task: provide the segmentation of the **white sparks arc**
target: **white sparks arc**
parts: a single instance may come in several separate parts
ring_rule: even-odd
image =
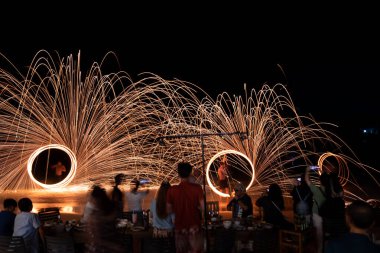
[[[136,178],[149,178],[153,186],[158,186],[164,180],[178,182],[176,166],[181,161],[189,161],[196,169],[198,182],[202,180],[201,138],[182,138],[165,140],[166,147],[160,146],[157,141],[161,136],[210,134],[204,141],[204,155],[207,162],[207,178],[210,188],[218,194],[209,175],[214,160],[225,151],[243,157],[251,165],[242,171],[246,178],[247,189],[259,194],[268,184],[276,182],[285,190],[291,187],[299,167],[316,163],[321,153],[334,152],[335,156],[358,167],[370,175],[379,171],[360,163],[349,147],[337,136],[324,128],[333,124],[316,122],[313,118],[299,115],[285,87],[280,84],[272,86],[265,85],[259,90],[246,91],[245,97],[222,93],[214,100],[196,85],[181,80],[167,80],[150,73],[143,73],[135,83],[127,73],[122,71],[106,74],[102,73],[103,64],[94,63],[84,75],[80,65],[80,53],[76,60],[72,55],[66,58],[54,57],[45,51],[40,51],[33,60],[25,77],[16,69],[17,77],[0,65],[0,190],[38,189],[44,187],[88,186],[97,183],[107,183],[118,173],[125,173],[127,181]],[[34,158],[47,147],[60,148],[70,156],[72,167],[68,176],[59,184],[47,185],[35,180],[31,172],[31,165]],[[357,189],[362,190],[345,170],[339,174],[342,183],[353,185]],[[242,141],[238,135],[221,137],[213,134],[224,132],[243,132],[248,134],[248,138]],[[350,193],[350,197],[357,198],[356,194]],[[370,177],[379,186],[374,176]]]

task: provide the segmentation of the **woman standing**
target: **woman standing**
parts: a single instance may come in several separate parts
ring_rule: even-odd
[[[284,201],[281,188],[278,184],[274,183],[270,185],[266,194],[265,193],[256,201],[256,205],[263,208],[263,216],[264,221],[273,224],[275,227],[283,229],[291,229],[295,226],[287,220],[285,218],[282,212],[284,209]]]
[[[157,192],[156,196],[152,201],[150,207],[150,213],[153,223],[153,237],[155,241],[155,247],[158,251],[156,252],[175,252],[174,235],[173,231],[174,227],[174,214],[168,214],[166,208],[166,197],[168,189],[171,187],[170,183],[166,181],[163,181],[160,186]]]

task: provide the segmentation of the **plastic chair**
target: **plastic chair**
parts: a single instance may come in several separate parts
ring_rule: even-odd
[[[0,236],[0,252],[5,252],[24,253],[25,251],[25,246],[24,241],[22,237],[14,236],[16,237],[8,236]]]

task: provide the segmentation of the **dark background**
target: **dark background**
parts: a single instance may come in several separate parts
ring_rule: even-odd
[[[299,11],[296,16],[277,5],[263,11],[251,5],[235,6],[224,4],[205,6],[154,6],[132,7],[110,3],[106,5],[60,5],[50,8],[44,4],[42,8],[25,6],[17,15],[2,17],[2,35],[0,41],[0,52],[12,61],[24,74],[35,53],[41,49],[56,51],[63,57],[80,52],[84,73],[93,61],[101,61],[107,52],[114,51],[119,61],[112,70],[119,69],[127,71],[135,81],[141,72],[152,72],[166,79],[176,78],[194,83],[202,88],[213,97],[224,91],[231,94],[244,95],[243,83],[249,88],[260,89],[264,83],[274,84],[278,82],[285,84],[300,114],[313,116],[318,121],[327,121],[339,126],[334,131],[353,148],[363,163],[380,169],[378,156],[379,134],[364,134],[363,129],[379,129],[380,107],[377,90],[380,82],[379,42],[373,28],[377,22],[373,15],[358,16],[347,10],[335,9],[330,6],[321,12]],[[354,5],[353,9],[357,10],[360,6]],[[297,6],[299,10],[306,6]]]

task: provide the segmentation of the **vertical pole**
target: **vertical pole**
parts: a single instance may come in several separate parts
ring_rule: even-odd
[[[49,147],[48,152],[46,164],[45,173],[45,182],[43,183],[47,184],[47,180],[49,168],[50,156],[50,150],[51,150]]]
[[[204,137],[205,136],[201,135],[201,139],[202,157],[203,177],[203,182],[204,200],[204,220],[205,230],[206,248],[206,252],[208,253],[209,251],[209,241],[208,233],[207,214],[207,207],[206,194],[207,196],[206,189],[206,173],[205,164],[204,145]]]

